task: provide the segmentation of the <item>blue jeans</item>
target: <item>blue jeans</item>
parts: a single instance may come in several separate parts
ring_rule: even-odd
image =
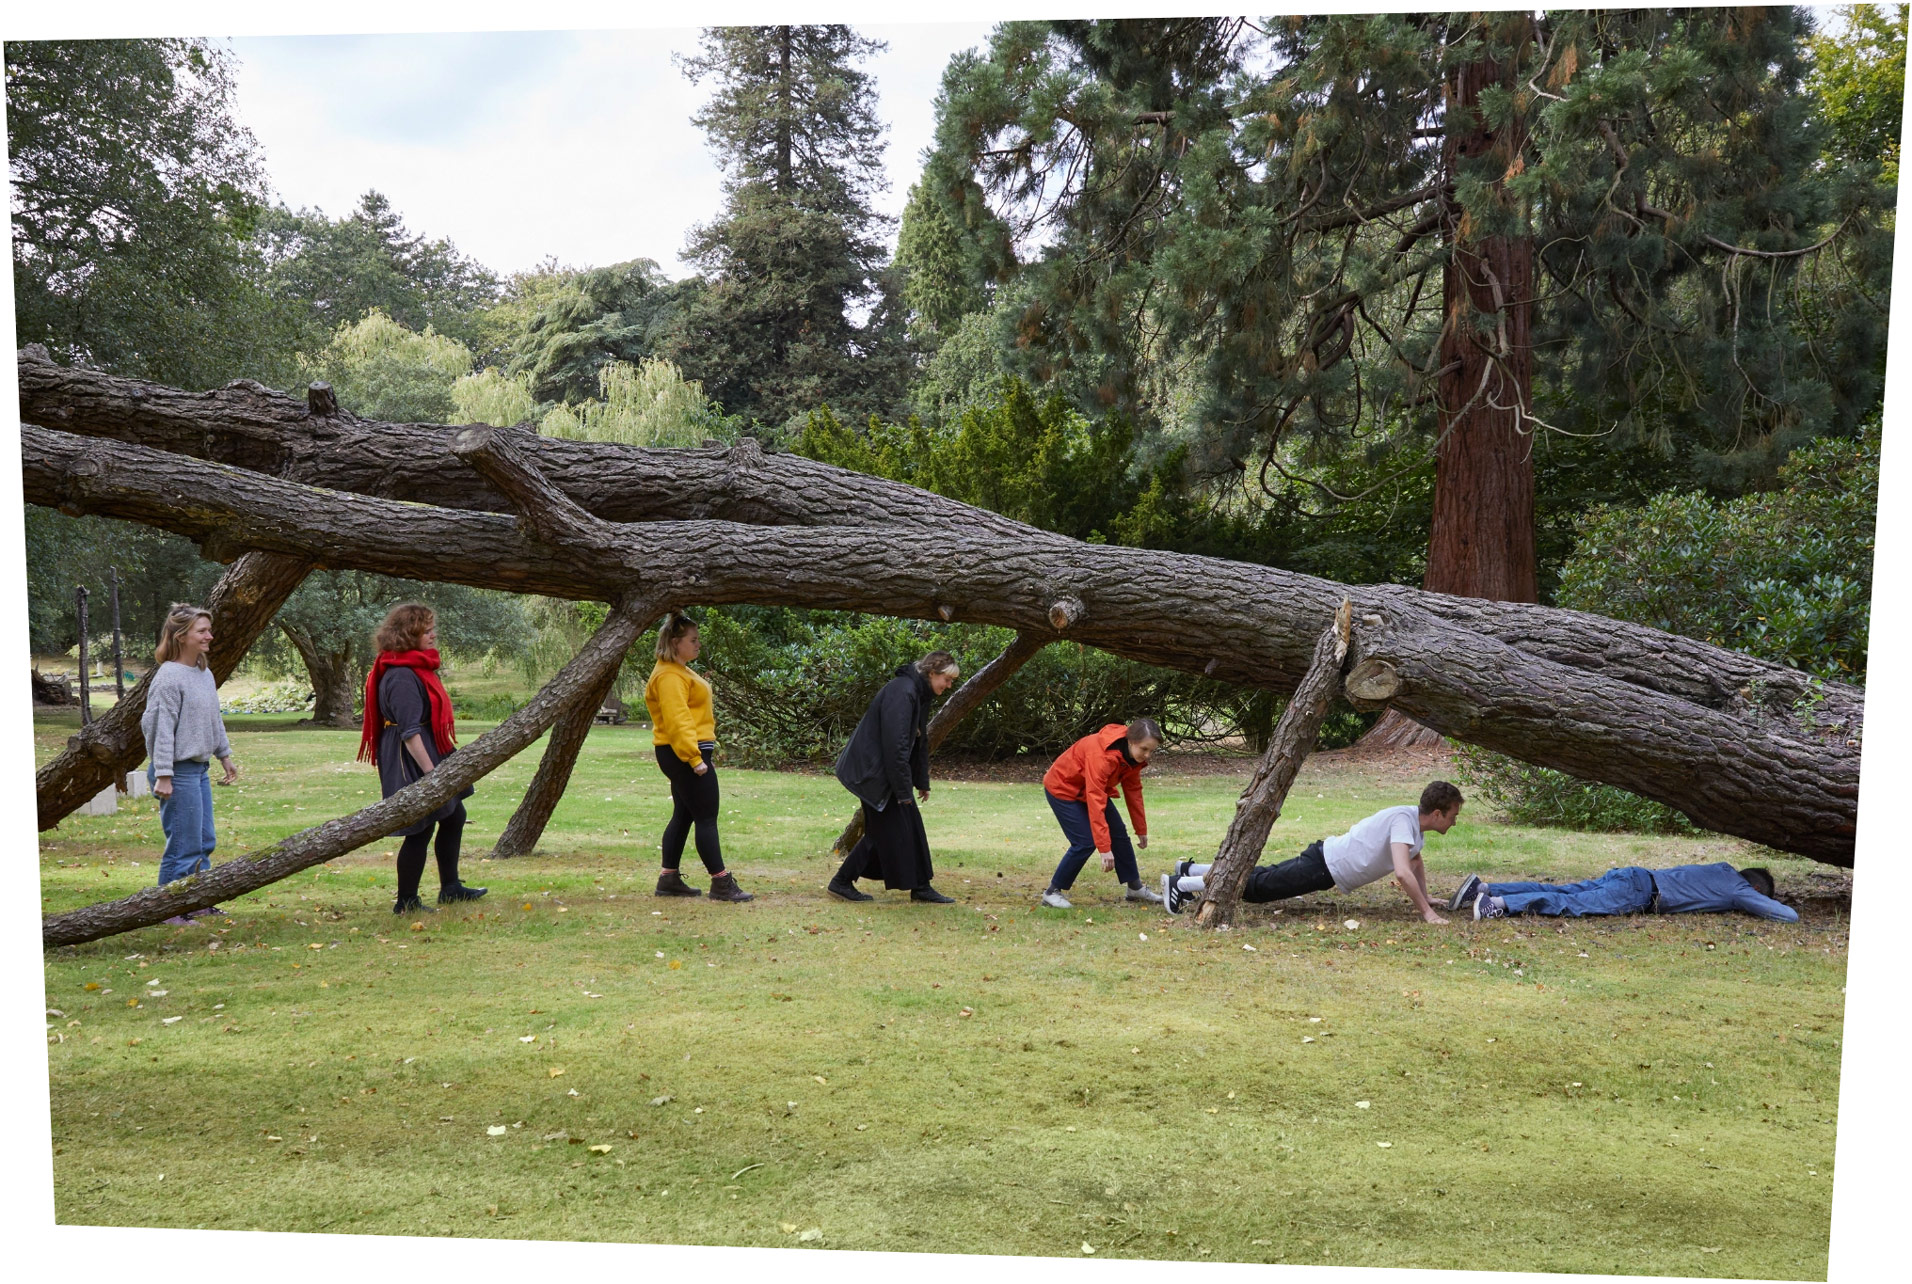
[[[1564,885],[1529,882],[1494,883],[1486,885],[1485,894],[1501,898],[1509,914],[1529,913],[1551,916],[1621,915],[1644,912],[1650,908],[1654,895],[1654,882],[1650,871],[1640,867],[1624,867],[1611,870],[1597,878]]]
[[[215,838],[209,763],[182,760],[174,762],[171,795],[160,800],[160,821],[167,841],[160,861],[158,883],[163,885],[209,869]],[[156,780],[150,764],[148,770],[149,785]]]
[[[1056,891],[1070,888],[1090,856],[1096,851],[1087,802],[1080,800],[1070,801],[1059,799],[1045,790],[1045,795],[1070,845],[1049,882]],[[1126,886],[1135,887],[1141,884],[1135,851],[1112,799],[1105,806],[1105,814],[1118,878]]]

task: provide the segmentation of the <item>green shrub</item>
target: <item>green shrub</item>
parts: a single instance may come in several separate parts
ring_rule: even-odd
[[[1457,745],[1454,756],[1455,772],[1467,792],[1521,824],[1568,828],[1585,831],[1677,834],[1699,832],[1684,815],[1667,806],[1616,787],[1589,782],[1555,770],[1534,766],[1503,754],[1468,745]]]

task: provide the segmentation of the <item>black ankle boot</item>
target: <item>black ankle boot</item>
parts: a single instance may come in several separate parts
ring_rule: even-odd
[[[394,915],[403,915],[417,913],[428,913],[435,912],[435,907],[425,905],[417,894],[397,897],[393,910]]]
[[[702,891],[685,883],[678,869],[663,870],[658,879],[654,894],[661,897],[697,897],[703,895]]]
[[[954,898],[937,891],[933,886],[926,884],[921,887],[912,890],[910,897],[912,901],[943,904],[954,903]]]
[[[737,903],[746,902],[754,899],[753,894],[742,891],[731,874],[727,872],[713,878],[709,892],[710,897],[715,901],[721,901]]]
[[[853,902],[861,902],[873,900],[872,896],[859,890],[852,882],[844,879],[839,875],[831,879],[825,888],[829,894],[838,899]]]
[[[488,888],[465,885],[459,882],[442,885],[437,899],[440,904],[465,901],[474,901],[487,894]]]

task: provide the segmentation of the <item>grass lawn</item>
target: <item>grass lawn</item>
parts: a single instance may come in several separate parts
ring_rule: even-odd
[[[1210,936],[1120,899],[1113,877],[1085,872],[1071,912],[1034,906],[1063,844],[1035,783],[939,782],[925,815],[950,906],[841,905],[821,891],[848,796],[826,775],[724,771],[723,840],[752,904],[658,901],[650,895],[667,795],[640,727],[595,731],[538,856],[482,862],[536,764],[536,748],[478,786],[464,875],[493,889],[477,906],[394,920],[388,842],[237,902],[222,927],[157,928],[47,954],[45,974],[57,1213],[67,1223],[843,1248],[1805,1278],[1826,1274],[1850,880],[1806,861],[1772,860],[1782,895],[1804,899],[1798,926],[1735,917],[1423,924],[1389,885],[1249,912],[1242,929]],[[230,718],[242,784],[215,794],[223,858],[361,805],[377,795],[352,733],[291,729],[291,718]],[[1426,855],[1441,895],[1465,872],[1578,879],[1612,865],[1761,856],[1735,840],[1614,837],[1514,828],[1472,808]],[[41,840],[43,906],[62,910],[151,882],[161,841],[152,799],[105,818],[72,817]],[[1380,806],[1414,799],[1427,768],[1320,756],[1304,772],[1269,849],[1283,858]],[[1154,843],[1143,870],[1214,851],[1246,771],[1194,770],[1169,755],[1147,784]],[[71,715],[36,720],[41,761],[71,732]]]

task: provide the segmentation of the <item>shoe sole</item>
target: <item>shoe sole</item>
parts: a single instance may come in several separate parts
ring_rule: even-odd
[[[1457,912],[1473,898],[1466,895],[1471,887],[1477,896],[1484,885],[1484,881],[1479,879],[1478,875],[1469,875],[1450,900],[1447,908],[1452,912]]]
[[[826,892],[834,898],[847,903],[859,903],[871,901],[875,898],[868,894],[846,894],[838,889],[826,887]]]

